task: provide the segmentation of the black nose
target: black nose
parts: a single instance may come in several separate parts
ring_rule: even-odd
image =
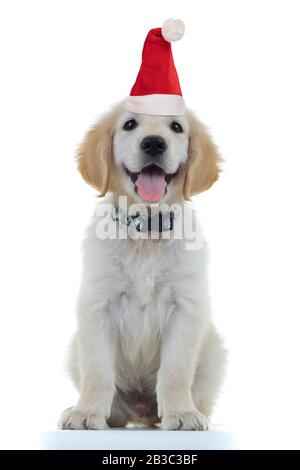
[[[165,139],[160,136],[156,135],[152,135],[145,137],[142,141],[140,147],[144,152],[153,156],[163,153],[167,148],[167,144],[165,140]]]

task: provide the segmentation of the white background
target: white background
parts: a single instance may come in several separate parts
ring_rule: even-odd
[[[1,422],[3,446],[25,446],[35,433],[53,428],[62,409],[75,403],[76,394],[63,373],[64,354],[75,323],[74,308],[80,275],[80,243],[83,230],[93,210],[96,193],[81,180],[73,160],[74,150],[87,129],[101,113],[128,94],[138,71],[142,46],[147,31],[169,17],[182,18],[186,24],[186,36],[172,47],[186,102],[211,129],[225,160],[222,178],[211,190],[195,199],[211,253],[210,276],[215,321],[230,351],[228,376],[213,418],[214,423],[224,423],[238,434],[248,433],[248,444],[263,447],[299,447],[297,428],[299,421],[299,335],[300,325],[299,278],[300,256],[299,191],[300,153],[299,123],[300,111],[299,22],[300,6],[298,0],[207,0],[192,2],[173,0],[96,1],[90,0],[7,0],[0,3],[0,136],[0,199],[1,349]],[[25,430],[21,441],[16,438],[17,430]]]

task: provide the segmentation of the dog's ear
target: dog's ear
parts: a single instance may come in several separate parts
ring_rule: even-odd
[[[111,169],[113,162],[112,148],[113,128],[115,117],[113,112],[107,114],[96,124],[88,131],[83,141],[79,147],[76,157],[79,171],[86,182],[98,190],[103,197],[110,188]]]
[[[220,170],[219,166],[222,161],[217,149],[206,129],[192,114],[189,115],[190,129],[189,152],[186,169],[183,191],[184,199],[189,200],[191,196],[206,190],[218,179]]]

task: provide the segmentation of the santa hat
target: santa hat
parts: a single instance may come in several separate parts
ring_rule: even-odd
[[[176,116],[183,115],[185,110],[185,105],[172,55],[171,42],[181,39],[184,34],[185,27],[183,22],[180,20],[167,19],[163,24],[162,28],[156,28],[149,31],[144,44],[142,55],[142,63],[136,81],[126,102],[126,110],[136,113],[155,115],[172,115]]]

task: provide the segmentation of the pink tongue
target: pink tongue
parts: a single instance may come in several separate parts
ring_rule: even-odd
[[[138,193],[141,198],[147,201],[151,201],[152,202],[160,200],[164,195],[167,184],[165,180],[164,174],[159,172],[153,172],[141,171],[138,178],[135,183],[138,189]]]

